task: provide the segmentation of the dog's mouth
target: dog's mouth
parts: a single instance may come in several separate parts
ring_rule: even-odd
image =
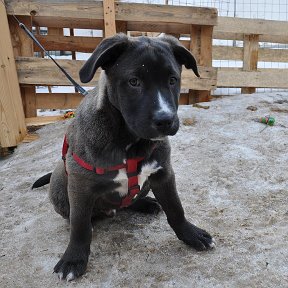
[[[162,136],[164,137],[159,137],[149,139],[152,141],[161,141],[165,140],[167,136]]]
[[[137,123],[134,123],[130,128],[134,135],[143,139],[145,139],[155,141],[161,141],[165,140],[168,136],[174,136],[177,132],[179,128],[179,121],[177,117],[177,120],[168,128],[163,129],[163,127],[159,127],[153,124],[147,125],[134,125]]]

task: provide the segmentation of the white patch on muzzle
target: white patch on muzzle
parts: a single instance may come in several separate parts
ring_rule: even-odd
[[[161,93],[160,92],[159,90],[158,92],[158,98],[159,108],[157,112],[157,113],[161,112],[159,113],[173,114],[173,113],[170,107],[169,106],[169,105],[165,100]]]

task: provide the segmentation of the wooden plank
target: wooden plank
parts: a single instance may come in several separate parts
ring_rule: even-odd
[[[224,32],[218,31],[220,30],[216,31],[213,30],[213,39],[228,40],[236,40],[243,41],[244,39],[244,34],[242,33]],[[288,35],[276,35],[270,34],[272,35],[259,35],[259,42],[263,42],[278,43],[287,44],[288,42]],[[183,36],[189,37],[189,33],[185,32],[185,34],[183,31]],[[185,27],[184,24],[183,27]]]
[[[189,49],[195,58],[197,63],[198,66],[200,62],[201,48],[201,26],[195,25],[191,25],[190,38],[190,42]],[[188,94],[188,104],[192,104],[198,102],[200,97],[199,92],[197,89],[189,89]]]
[[[14,57],[21,56],[33,56],[34,53],[33,48],[33,41],[29,38],[19,26],[15,19],[9,16],[10,31],[13,44],[14,52]],[[35,92],[35,87],[25,88],[21,87],[21,94],[23,102],[25,117],[35,117],[37,113],[35,103],[36,103]],[[18,16],[19,20],[26,25],[27,28],[31,30],[32,26],[31,17],[29,16]]]
[[[24,119],[24,114],[21,97],[15,62],[7,17],[5,7],[4,5],[0,5],[0,25],[1,29],[0,46],[0,122],[0,145],[2,148],[15,146],[26,136],[26,127]]]
[[[39,139],[39,135],[36,133],[28,133],[25,137],[22,142],[25,143],[30,143],[38,139]]]
[[[64,0],[52,0],[48,1],[44,0],[26,0],[20,1],[16,0],[12,0],[6,2],[7,8],[7,13],[10,15],[14,14],[17,15],[22,15],[29,16],[31,15],[41,17],[51,17],[51,21],[57,18],[70,18],[70,22],[73,21],[71,18],[76,19],[82,18],[95,19],[104,19],[103,9],[103,5],[102,1],[87,0],[83,1],[70,1],[68,2]],[[55,25],[50,25],[55,27]]]
[[[75,28],[90,29],[103,29],[104,25],[103,20],[99,19],[76,18],[62,17],[54,18],[56,17],[40,17],[34,16],[33,21],[34,25],[44,27],[52,27],[50,26],[59,27]],[[173,33],[178,34],[190,34],[190,25],[186,24],[176,23],[151,21],[147,22],[129,21],[126,18],[127,24],[127,30],[130,31],[157,32],[161,32],[169,34]],[[234,31],[230,32],[224,32],[227,30],[222,20],[222,17],[218,17],[219,24],[214,28],[213,33],[213,39],[232,40],[237,40],[242,41],[244,36],[244,31],[238,32]],[[274,29],[270,30],[269,34],[259,34],[259,41],[262,42],[283,43],[284,44],[288,43],[288,34],[283,27],[281,35],[276,35]],[[264,23],[270,20],[260,20]],[[229,21],[234,21],[232,17]],[[253,22],[254,19],[248,19]],[[251,26],[255,25],[252,22]],[[280,29],[277,26],[276,29]]]
[[[204,91],[207,90],[212,90],[216,89],[217,77],[217,70],[216,68],[199,66],[200,67],[198,67],[201,78],[197,78],[192,71],[193,70],[188,70],[184,67],[183,70],[181,80],[181,87],[185,89],[191,89]]]
[[[218,14],[217,9],[213,8],[196,7],[167,5],[143,4],[115,2],[116,16],[116,20],[130,21],[168,23],[179,23],[201,25],[217,25],[217,20]]]
[[[245,87],[268,88],[279,88],[288,89],[288,69],[258,69],[258,71],[242,71],[238,69],[229,68],[225,69],[223,68],[218,68],[217,77],[217,87],[234,87],[240,88]]]
[[[199,64],[205,66],[212,66],[212,43],[213,37],[212,39],[213,31],[213,26],[201,26],[201,49],[200,60]]]
[[[196,59],[199,66],[212,67],[212,40],[213,26],[200,26],[192,25],[191,27],[190,40],[191,38],[190,45],[190,50]],[[211,100],[211,94],[210,89],[196,89],[189,89],[189,105],[198,102],[205,102]],[[213,85],[209,86],[214,89]],[[214,81],[211,79],[212,83]],[[201,90],[197,92],[196,90]],[[209,79],[206,80],[209,82]]]
[[[212,50],[213,60],[243,60],[243,48],[241,47],[223,46],[213,46]]]
[[[34,26],[45,27],[52,27],[64,28],[62,27],[69,28],[90,29],[96,29],[103,30],[104,26],[104,22],[103,19],[77,18],[65,17],[67,18],[60,17],[54,18],[56,17],[49,17],[43,16],[39,17],[37,16],[33,16],[33,24]],[[85,16],[84,14],[83,17]]]
[[[117,33],[122,33],[120,32],[127,34],[127,21],[116,21],[116,29]]]
[[[262,48],[261,50],[260,48],[258,53],[259,61],[274,62],[288,62],[288,49],[274,49]],[[287,42],[288,44],[288,41]]]
[[[66,77],[56,66],[50,59],[44,59],[33,57],[16,57],[16,63],[19,80],[20,84],[37,85],[53,85],[57,86],[66,85],[70,86],[71,84],[69,80]],[[81,83],[79,76],[79,71],[85,62],[86,61],[80,60],[69,60],[57,59],[57,62],[70,74],[73,79],[79,83]],[[95,73],[96,74],[93,80],[90,83],[82,84],[88,86],[96,86],[96,80],[99,78],[100,70]]]
[[[48,35],[53,36],[51,37],[56,36],[63,36],[63,28],[53,27],[47,27],[47,31]],[[52,87],[50,86],[48,86],[48,90],[50,94],[52,91]],[[42,54],[42,58],[44,58],[43,55],[45,54],[40,53]],[[35,100],[35,105],[36,103],[36,98]],[[37,116],[36,114],[35,116]]]
[[[64,85],[71,85],[69,81],[55,65],[51,60],[31,57],[18,57],[16,60],[19,82],[25,85]],[[209,90],[215,88],[216,80],[216,69],[199,66],[199,70],[201,77],[199,80],[190,69],[188,72],[183,69],[183,88],[194,88],[200,90]],[[80,69],[85,62],[81,60],[63,60],[59,59],[57,61],[76,81],[80,83],[79,75],[78,74]],[[92,81],[82,85],[90,87],[95,86],[99,77],[101,68],[96,73]],[[187,72],[187,80],[185,77]]]
[[[127,30],[130,31],[154,32],[160,32],[168,34],[190,34],[190,25],[188,24],[172,23],[168,23],[150,22],[142,22],[128,21],[127,24]]]
[[[115,7],[114,0],[103,0],[104,18],[104,29],[105,37],[110,37],[116,34],[116,30],[115,13]]]
[[[63,121],[64,119],[64,117],[62,116],[44,116],[42,117],[36,117],[26,118],[25,120],[27,127],[36,126],[34,127],[43,126],[49,124],[54,123],[58,121]]]
[[[257,70],[258,58],[259,36],[257,35],[245,35],[244,38],[244,46],[243,51],[244,49],[243,56],[243,71],[255,71]],[[244,87],[240,90],[242,94],[251,94],[256,92],[256,88],[252,87]]]
[[[216,60],[243,60],[243,48],[241,47],[223,46],[213,46],[213,59]],[[258,51],[258,59],[259,61],[268,62],[288,62],[288,49],[278,49],[260,48]],[[186,46],[187,45],[187,41],[186,41],[181,43],[185,45]]]
[[[272,20],[252,19],[245,18],[225,17],[219,17],[218,24],[215,28],[215,33],[219,32],[224,33],[239,33],[248,35],[250,34],[269,35],[288,36],[288,21],[276,21]]]
[[[48,35],[59,36],[57,35],[62,36],[63,36],[63,28],[55,27],[48,27],[47,31],[48,33]]]
[[[36,104],[37,108],[42,109],[72,109],[77,108],[83,97],[81,94],[77,93],[37,93],[36,96]]]
[[[115,2],[115,16],[116,20],[124,21],[157,22],[180,23],[203,25],[217,25],[217,9],[213,8],[197,7],[190,7],[167,5],[144,4],[136,3]],[[77,18],[75,19],[84,18],[95,19],[104,19],[103,6],[102,1],[89,0],[73,2],[50,0],[52,1],[40,0],[24,1],[12,0],[7,3],[8,9],[7,7],[8,14],[25,15],[30,15],[48,17]]]

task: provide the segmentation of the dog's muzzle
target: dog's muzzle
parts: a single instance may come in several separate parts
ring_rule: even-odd
[[[158,113],[153,117],[152,122],[153,120],[152,124],[153,128],[158,131],[160,135],[166,135],[164,136],[170,135],[174,135],[178,131],[179,125],[179,121],[177,115],[178,114],[168,113]]]

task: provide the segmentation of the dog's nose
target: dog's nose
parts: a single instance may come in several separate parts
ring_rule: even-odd
[[[174,119],[174,115],[171,113],[168,114],[160,113],[153,117],[153,123],[155,127],[158,131],[164,132],[169,130],[172,126]]]

